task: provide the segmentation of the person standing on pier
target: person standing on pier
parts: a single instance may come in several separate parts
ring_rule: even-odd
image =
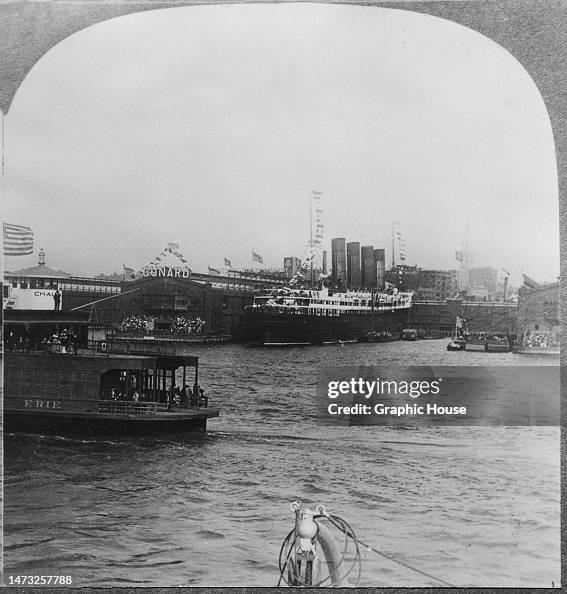
[[[56,291],[53,296],[54,302],[54,310],[56,311],[60,311],[61,295],[57,288]]]

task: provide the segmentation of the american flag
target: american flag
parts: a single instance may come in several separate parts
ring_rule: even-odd
[[[13,256],[24,255],[33,253],[33,231],[28,227],[4,223],[3,224],[3,254],[6,256]]]
[[[263,264],[263,257],[253,251],[252,252],[252,260],[253,262],[257,262],[261,264]]]
[[[224,257],[224,265],[230,268],[232,268],[231,262],[228,258]]]

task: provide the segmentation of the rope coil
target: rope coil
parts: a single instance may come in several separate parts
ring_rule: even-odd
[[[347,587],[346,579],[357,567],[357,575],[355,585],[350,587],[357,587],[361,576],[361,555],[360,546],[404,567],[449,587],[457,586],[386,554],[358,539],[352,526],[340,516],[329,514],[324,505],[317,505],[315,513],[307,509],[303,509],[300,502],[295,501],[290,506],[296,517],[295,527],[287,535],[281,545],[278,562],[280,574],[277,587],[283,582],[290,587]],[[313,583],[315,562],[328,565],[328,575]],[[342,550],[339,556],[336,543],[327,523],[343,534],[344,538]],[[349,542],[354,547],[351,564],[345,572],[343,566],[349,555]],[[317,529],[313,532],[305,531],[313,527],[308,522],[315,522]],[[318,552],[318,546],[326,559],[323,563]],[[311,537],[310,543],[306,543],[306,535]]]

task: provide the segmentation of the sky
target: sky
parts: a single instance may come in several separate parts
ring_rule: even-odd
[[[399,221],[407,248],[407,263],[427,268],[456,269],[455,251],[461,248],[466,223],[475,266],[489,265],[512,272],[512,284],[520,284],[522,271],[538,281],[553,281],[560,272],[557,173],[551,126],[543,101],[532,79],[514,57],[486,37],[450,21],[402,10],[313,4],[197,6],[154,11],[114,19],[74,34],[47,53],[24,80],[5,119],[5,220],[32,227],[35,233],[35,254],[4,259],[7,271],[36,264],[39,248],[45,248],[48,266],[85,276],[144,267],[170,242],[176,242],[194,272],[221,265],[226,256],[234,267],[252,267],[251,250],[263,256],[266,267],[282,267],[284,256],[303,256],[309,235],[309,191],[322,191],[327,249],[333,236],[385,248],[390,262],[392,220]]]

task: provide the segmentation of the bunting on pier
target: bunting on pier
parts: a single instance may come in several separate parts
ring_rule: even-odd
[[[393,225],[394,239],[394,250],[398,252],[398,257],[401,262],[405,262],[406,258],[406,251],[405,240],[403,236],[398,222],[394,221]]]
[[[530,277],[524,274],[523,275],[523,284],[522,286],[526,288],[535,289],[539,286],[537,282],[535,281]]]
[[[311,220],[312,228],[311,233],[312,241],[311,239],[312,246],[318,246],[323,244],[324,235],[323,210],[321,204],[322,192],[316,191],[311,191]]]

